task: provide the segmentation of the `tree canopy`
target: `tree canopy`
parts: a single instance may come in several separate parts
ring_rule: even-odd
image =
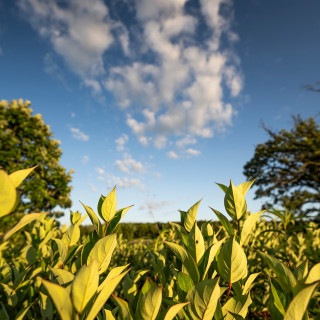
[[[250,180],[256,178],[255,185],[257,188],[255,194],[255,198],[268,197],[272,203],[267,203],[267,207],[274,205],[279,205],[294,211],[296,216],[301,216],[320,215],[320,127],[313,117],[304,120],[299,116],[293,116],[293,126],[290,131],[284,129],[278,132],[273,131],[263,126],[270,138],[269,140],[256,146],[253,158],[244,165],[244,175]]]
[[[54,139],[49,126],[44,123],[40,114],[32,115],[31,102],[20,99],[19,101],[15,100],[8,102],[4,100],[0,102],[0,168],[9,173],[22,169],[29,168],[36,165],[38,166],[19,188],[21,199],[18,211],[26,213],[43,211],[47,211],[56,216],[60,216],[64,213],[60,211],[54,211],[55,208],[67,208],[71,207],[70,193],[71,189],[70,184],[72,171],[67,172],[59,163],[62,152],[59,146],[60,142]]]

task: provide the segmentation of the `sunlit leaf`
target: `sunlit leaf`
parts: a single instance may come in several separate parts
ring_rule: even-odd
[[[101,209],[101,214],[104,221],[108,222],[115,216],[116,212],[117,201],[116,196],[116,187],[114,187],[114,189],[107,195],[102,204]]]
[[[199,205],[201,201],[201,200],[199,201],[191,207],[189,209],[186,213],[184,220],[184,227],[188,233],[189,232],[190,232],[194,225],[196,221],[197,213]]]
[[[10,174],[9,177],[11,180],[15,188],[18,188],[19,186],[23,181],[37,166],[32,167],[27,169],[18,170]]]

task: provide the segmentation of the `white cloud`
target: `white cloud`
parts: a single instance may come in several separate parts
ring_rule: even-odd
[[[186,0],[172,1],[155,0],[151,2],[147,0],[136,1],[137,7],[137,17],[142,26],[142,37],[146,51],[154,58],[155,63],[135,61],[124,66],[111,68],[109,76],[105,84],[108,89],[114,92],[120,106],[128,108],[132,105],[141,106],[142,120],[139,113],[128,115],[127,123],[133,132],[144,145],[152,139],[155,146],[161,149],[165,143],[159,141],[158,135],[162,137],[162,141],[169,135],[178,135],[184,137],[212,137],[215,131],[219,131],[232,124],[232,118],[236,112],[230,103],[224,102],[223,86],[229,88],[231,97],[236,97],[240,94],[243,84],[243,79],[238,69],[239,60],[231,50],[223,50],[220,39],[225,33],[231,42],[236,40],[237,36],[231,29],[233,17],[232,0],[200,0],[200,10],[205,20],[209,35],[206,40],[201,42],[196,40],[198,30],[196,26],[201,17],[189,14],[185,8]],[[179,148],[183,148],[183,144],[189,142],[181,140]],[[221,11],[221,5],[225,6],[223,15]],[[156,135],[155,139],[150,137]]]
[[[116,146],[117,144],[117,150],[119,151],[123,151],[124,149],[124,145],[128,142],[129,138],[128,135],[124,134],[122,134],[119,138],[115,140]]]
[[[89,182],[88,181],[88,185],[91,191],[95,193],[97,192],[97,190],[96,186]]]
[[[70,130],[72,133],[72,137],[79,140],[83,141],[87,141],[89,140],[89,136],[84,133],[78,128],[70,128]]]
[[[86,165],[88,163],[89,159],[90,159],[88,155],[83,155],[81,158],[82,161],[81,161],[83,165]]]
[[[103,175],[105,173],[104,169],[98,167],[95,169],[99,175]]]
[[[185,153],[190,156],[198,156],[202,153],[200,151],[192,148],[188,148],[186,151],[185,149]]]
[[[194,137],[188,136],[187,136],[183,138],[178,140],[177,142],[176,140],[176,144],[178,148],[183,148],[188,145],[192,144],[196,144],[197,142],[197,141]]]
[[[44,1],[40,0],[18,0],[18,4],[21,11],[41,37],[49,40],[55,52],[62,57],[67,65],[72,71],[80,76],[84,84],[90,88],[94,95],[101,93],[101,87],[98,78],[105,74],[105,64],[103,60],[103,55],[106,51],[114,42],[118,36],[124,50],[128,53],[129,39],[126,28],[120,23],[116,23],[110,18],[108,8],[103,0],[92,0],[89,2],[85,0],[71,0],[64,2],[53,0]]]
[[[131,157],[131,155],[127,154],[124,154],[124,158],[121,160],[116,160],[115,164],[121,172],[128,174],[136,173],[140,173],[144,171],[144,167],[142,163],[137,161]]]
[[[123,178],[115,176],[110,176],[108,180],[108,188],[113,188],[116,184],[117,188],[122,188],[126,189],[127,188],[134,187],[144,190],[145,186],[144,185],[141,181],[140,179],[134,178],[123,177]]]
[[[179,157],[177,153],[173,151],[169,151],[168,153],[167,151],[167,157],[170,159],[174,159],[175,160],[179,159]]]
[[[201,0],[197,3],[198,7],[191,10],[187,0],[147,0],[123,1],[121,6],[127,6],[136,16],[131,19],[120,20],[124,17],[116,6],[109,6],[115,11],[110,14],[106,2],[102,0],[71,0],[64,2],[53,0],[18,0],[19,6],[34,28],[43,37],[49,40],[55,52],[62,57],[70,69],[80,76],[83,85],[89,87],[95,96],[102,96],[106,90],[113,93],[119,107],[125,110],[127,118],[126,122],[141,144],[145,146],[151,144],[160,149],[165,147],[171,136],[179,137],[176,146],[182,149],[197,139],[214,137],[215,132],[224,130],[228,126],[232,125],[232,120],[236,112],[232,104],[233,99],[240,95],[243,85],[243,78],[239,68],[240,60],[234,53],[232,43],[240,39],[232,29],[233,19],[233,0]],[[111,49],[119,49],[116,54],[105,55]],[[222,43],[221,38],[227,40]]]

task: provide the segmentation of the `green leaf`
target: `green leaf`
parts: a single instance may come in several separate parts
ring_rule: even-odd
[[[77,225],[72,225],[69,227],[64,235],[68,244],[69,248],[70,247],[76,244],[78,241],[80,237],[80,229],[78,225],[76,224]]]
[[[242,291],[242,294],[245,295],[248,293],[251,285],[259,274],[261,273],[259,272],[257,273],[251,274],[246,281],[246,282]]]
[[[143,320],[155,320],[159,312],[162,300],[162,289],[159,287],[155,286],[155,287],[149,289],[146,293],[142,295],[141,299],[139,299],[136,315],[137,318]]]
[[[289,306],[284,317],[284,320],[302,320],[307,309],[308,304],[316,287],[319,283],[320,282],[316,282],[316,283],[310,285],[303,289],[294,297]]]
[[[123,208],[117,211],[115,215],[112,219],[108,225],[108,226],[107,230],[106,235],[111,234],[111,233],[118,224],[122,218],[123,218],[126,213],[133,205],[125,208]]]
[[[181,311],[183,307],[189,304],[191,302],[187,302],[183,303],[179,303],[172,306],[168,309],[165,315],[164,320],[173,320],[176,315]]]
[[[102,195],[101,195],[98,202],[97,211],[98,209],[98,214],[103,221],[104,219],[101,212],[102,205],[106,197]]]
[[[307,284],[311,284],[312,283],[320,280],[320,263],[314,265],[311,269],[308,275],[305,283]]]
[[[58,249],[60,256],[62,262],[64,263],[66,259],[67,253],[67,247],[65,243],[60,239],[54,238],[56,239],[53,239],[56,243],[58,247]]]
[[[127,265],[113,268],[108,274],[108,275],[105,279],[101,284],[98,289],[98,293],[99,292],[103,289],[104,285],[110,281],[110,280],[119,275],[130,265],[128,263]]]
[[[73,310],[71,300],[68,291],[64,288],[56,284],[50,282],[43,279],[40,280],[48,292],[51,298],[54,303],[59,314],[62,320],[73,320]]]
[[[202,261],[200,261],[199,265],[199,269],[204,270],[201,278],[204,280],[215,257],[225,239],[223,239],[210,246],[206,251],[203,257]]]
[[[228,187],[222,184],[218,183],[215,183],[226,193],[228,189]]]
[[[94,260],[87,266],[85,265],[81,267],[73,281],[71,294],[72,300],[74,307],[79,314],[81,314],[92,297],[93,297],[97,290],[99,282],[98,268],[98,264],[96,260]]]
[[[187,293],[191,290],[190,289],[194,286],[194,283],[189,275],[185,273],[181,272],[179,272],[177,278],[177,283],[179,288],[183,291]]]
[[[62,269],[48,267],[54,276],[57,282],[62,286],[66,288],[69,293],[71,293],[71,286],[72,282],[74,279],[74,275],[70,272],[66,270]]]
[[[300,282],[304,282],[306,279],[308,275],[308,260],[306,260],[300,264],[293,272],[295,276],[299,283]],[[319,279],[317,280],[320,280],[320,267],[319,270]],[[317,281],[316,279],[315,281]]]
[[[256,179],[254,179],[251,181],[245,182],[239,185],[237,188],[243,195],[244,197],[248,191],[251,187],[253,183],[254,183]]]
[[[252,301],[250,295],[248,294],[249,295],[242,296],[238,296],[229,299],[222,309],[222,312],[224,316],[223,320],[234,320],[234,316],[230,313],[232,313],[236,314],[244,318],[246,317],[248,310],[248,308]]]
[[[95,319],[97,315],[103,307],[108,299],[119,283],[126,274],[129,271],[125,271],[125,272],[115,277],[108,282],[100,292],[95,300],[95,301],[89,313],[86,318],[86,320],[93,320]]]
[[[40,309],[42,318],[48,320],[52,320],[53,316],[53,308],[51,300],[49,297],[41,292],[40,293]]]
[[[264,211],[265,213],[265,210],[252,214],[246,218],[241,233],[241,239],[240,243],[241,245],[246,242],[245,241],[250,233],[254,228],[259,218]]]
[[[220,252],[217,257],[217,263],[218,271],[219,275],[221,275],[223,279],[229,283],[233,283],[239,281],[247,276],[247,259],[245,253],[241,247],[234,238],[233,238],[226,241],[222,246]]]
[[[213,279],[205,280],[195,285],[188,293],[185,300],[191,303],[187,306],[188,310],[191,315],[193,320],[209,320],[213,319],[217,304],[220,295],[219,278]]]
[[[45,213],[33,213],[31,214],[27,214],[21,218],[19,222],[3,236],[3,241],[7,241],[13,234],[25,226],[33,221],[41,218],[47,214]]]
[[[9,177],[11,180],[15,188],[18,188],[19,186],[23,181],[37,166],[34,166],[34,167],[26,169],[18,170],[10,174]]]
[[[112,254],[117,244],[116,235],[117,234],[112,234],[103,238],[98,241],[90,252],[87,260],[87,264],[90,264],[92,260],[97,260],[98,262],[98,266],[99,274],[103,273],[108,267],[112,256]]]
[[[102,204],[101,210],[101,214],[104,221],[109,222],[115,216],[117,203],[116,194],[116,187],[114,187],[114,188],[106,197]]]
[[[278,278],[279,283],[283,290],[287,293],[288,293],[297,285],[297,281],[295,277],[289,268],[285,265],[272,256],[269,255],[258,251],[261,256],[269,266],[275,273]]]
[[[101,239],[103,236],[103,230],[99,219],[91,208],[85,205],[80,201],[81,205],[82,204],[86,211],[89,216],[90,219],[93,225],[96,232]]]
[[[199,272],[196,264],[194,260],[190,254],[186,250],[186,249],[181,246],[174,243],[168,242],[165,241],[165,243],[174,253],[181,261],[185,269],[192,279],[195,284],[199,282]]]
[[[228,219],[221,213],[217,210],[214,209],[210,207],[210,209],[214,212],[225,229],[229,235],[229,236],[233,236],[234,234],[234,232],[230,223]]]
[[[1,170],[0,171],[0,217],[7,215],[13,211],[16,207],[18,205],[19,199],[19,195],[13,183],[5,171]]]
[[[191,207],[190,207],[185,216],[184,221],[184,227],[188,233],[189,232],[190,232],[194,225],[196,221],[197,213],[199,205],[201,201],[201,200],[199,201]]]
[[[119,308],[122,320],[132,320],[132,318],[130,310],[128,303],[124,300],[114,295],[112,295],[112,297],[115,303]]]
[[[29,310],[31,306],[30,304],[29,306],[25,307],[25,308],[20,310],[17,315],[16,314],[15,320],[22,320]]]
[[[234,186],[231,180],[230,181],[230,186],[229,186],[224,198],[224,202],[225,208],[230,217],[235,220],[239,220],[246,212],[247,210],[247,206],[245,198],[241,190]]]
[[[201,232],[199,228],[196,223],[195,223],[189,234],[188,239],[188,246],[189,252],[192,256],[196,262],[198,264],[203,255],[205,251],[205,246],[203,237]]]
[[[273,284],[271,280],[270,284],[272,297],[273,297],[273,304],[276,308],[281,314],[283,316],[285,315],[285,311],[284,307],[277,290],[275,286]],[[281,291],[281,290],[280,286],[278,290]]]

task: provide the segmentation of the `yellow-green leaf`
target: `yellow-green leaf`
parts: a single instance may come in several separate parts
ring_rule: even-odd
[[[101,214],[104,220],[104,221],[109,222],[114,216],[116,212],[117,201],[116,196],[116,187],[114,187],[114,189],[107,195],[102,204],[101,210]]]
[[[306,311],[309,302],[316,287],[319,283],[320,282],[316,282],[303,289],[294,297],[289,306],[284,317],[284,320],[302,320]]]
[[[98,289],[98,293],[99,292],[103,289],[104,285],[110,281],[110,280],[119,275],[130,265],[128,263],[127,265],[113,268],[108,274],[108,275],[105,279],[101,284]]]
[[[247,276],[247,259],[245,254],[243,250],[239,244],[233,238],[226,241],[222,246],[220,252],[217,257],[217,262],[218,272],[223,279],[229,283],[233,283],[239,281]]]
[[[96,292],[98,287],[99,281],[98,268],[98,264],[96,260],[93,260],[88,266],[84,265],[78,272],[72,284],[72,289],[71,294],[72,300],[74,307],[80,315],[90,300]]]
[[[11,229],[4,235],[3,240],[4,241],[8,240],[13,234],[25,226],[33,221],[41,218],[47,214],[45,213],[33,213],[31,214],[27,214],[21,218],[19,222]]]
[[[209,320],[213,319],[216,308],[220,295],[219,278],[213,279],[205,280],[195,285],[188,293],[185,299],[191,303],[187,308],[191,315],[193,320]]]
[[[245,198],[241,190],[234,186],[231,180],[230,179],[230,184],[224,198],[224,202],[225,208],[230,217],[235,220],[239,220],[246,212],[247,210],[247,206]]]
[[[117,244],[116,235],[117,234],[112,234],[108,236],[99,240],[94,246],[90,252],[87,260],[87,264],[90,264],[92,260],[97,260],[98,262],[98,266],[99,274],[103,273],[108,267],[112,256],[112,254]]]
[[[73,310],[71,300],[68,292],[65,288],[58,285],[50,282],[43,279],[40,280],[48,292],[52,300],[55,305],[58,312],[62,320],[72,320],[73,318],[72,313],[73,315]]]
[[[5,171],[1,170],[0,171],[0,217],[7,215],[13,211],[17,205],[19,201],[19,195],[13,183]]]
[[[241,184],[236,188],[238,188],[241,193],[242,191],[243,196],[245,196],[248,191],[251,187],[253,183],[254,183],[256,179],[252,180],[247,182],[245,182]]]
[[[10,174],[9,176],[15,188],[18,188],[19,186],[23,181],[37,166],[32,167],[27,169],[18,170]]]
[[[311,284],[312,283],[320,280],[320,263],[318,263],[312,267],[308,275],[305,283],[307,284]]]
[[[86,316],[86,320],[94,320],[110,296],[113,292],[116,287],[128,271],[125,271],[125,272],[115,277],[108,282],[100,292],[95,300],[95,301],[87,317]]]
[[[183,307],[189,304],[191,302],[187,302],[183,303],[179,303],[174,305],[169,308],[165,315],[164,320],[173,320],[176,315],[181,311]]]
[[[186,232],[190,232],[194,225],[196,221],[197,213],[199,205],[201,201],[201,200],[199,201],[191,207],[189,209],[186,213],[184,220],[184,228],[188,231]]]
[[[115,303],[119,308],[122,320],[132,320],[132,318],[129,306],[127,301],[124,300],[114,295],[112,295],[113,300],[114,298]]]
[[[187,250],[181,246],[174,243],[169,242],[165,242],[174,253],[181,261],[186,271],[190,276],[195,284],[199,282],[199,272],[196,264],[194,259],[192,257],[189,252],[185,251]]]
[[[188,248],[190,253],[196,262],[198,264],[203,255],[205,251],[205,248],[204,239],[200,230],[196,223],[195,223],[189,234],[188,241]]]
[[[155,320],[159,312],[162,300],[162,289],[156,286],[149,290],[143,295],[142,296],[138,303],[137,314],[137,318],[143,320]]]
[[[246,242],[245,241],[250,233],[253,229],[259,218],[264,211],[265,213],[265,210],[252,214],[246,218],[241,233],[241,239],[240,243],[241,245]]]
[[[82,204],[86,211],[89,216],[90,219],[93,225],[95,230],[100,238],[104,237],[103,236],[103,230],[99,219],[92,209],[92,208],[89,207],[85,205],[80,201],[81,205]]]

